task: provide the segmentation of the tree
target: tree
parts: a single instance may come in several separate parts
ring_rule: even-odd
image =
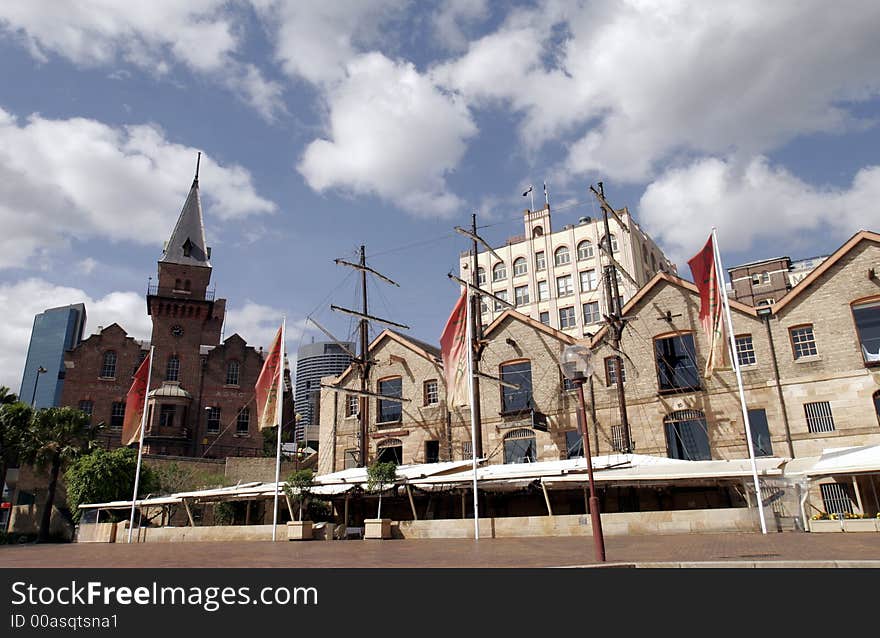
[[[8,387],[4,386],[0,386],[0,406],[5,405],[16,403],[18,401],[18,397],[13,393],[12,393]]]
[[[304,502],[308,499],[313,483],[314,472],[310,469],[302,469],[294,472],[288,477],[284,489],[287,496],[299,505],[299,521],[303,521],[303,508]]]
[[[5,484],[8,468],[18,463],[19,455],[33,414],[30,406],[21,402],[8,402],[5,397],[16,396],[3,393],[8,388],[0,387],[0,497]]]
[[[109,453],[100,447],[73,460],[64,475],[69,502],[75,521],[79,520],[81,512],[78,508],[79,504],[127,500],[131,499],[137,464],[137,451],[130,448],[119,448]],[[158,487],[159,481],[154,471],[144,464],[141,469],[138,497],[155,492]]]
[[[38,533],[37,542],[47,541],[49,537],[51,515],[54,504],[58,478],[62,465],[87,451],[94,438],[95,430],[90,424],[88,416],[81,411],[70,407],[54,407],[37,411],[31,420],[30,425],[21,446],[22,460],[41,468],[50,466],[50,480],[48,488],[47,501],[43,511]]]
[[[382,493],[385,489],[396,481],[397,477],[396,468],[396,464],[392,462],[377,462],[367,468],[367,475],[368,479],[367,488],[370,492],[378,492],[379,496],[379,500],[377,518],[381,518],[381,511]]]

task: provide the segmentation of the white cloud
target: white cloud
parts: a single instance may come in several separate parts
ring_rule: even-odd
[[[99,264],[96,260],[90,257],[88,257],[77,262],[76,267],[78,271],[86,275],[91,274]]]
[[[0,225],[7,230],[0,237],[0,268],[31,265],[30,260],[66,244],[71,237],[132,241],[160,246],[176,220],[186,196],[194,169],[195,149],[168,141],[161,130],[149,124],[114,128],[90,119],[49,120],[34,114],[22,125],[0,108]],[[223,166],[203,155],[200,173],[206,216],[229,220],[276,211],[276,205],[256,194],[249,172],[238,165]]]
[[[880,210],[875,203],[880,200],[880,166],[866,167],[859,171],[848,188],[817,187],[803,181],[781,167],[773,167],[765,157],[759,156],[744,162],[711,158],[698,160],[685,167],[670,170],[649,185],[640,201],[637,214],[640,221],[673,261],[683,265],[704,243],[713,226],[718,227],[719,243],[723,251],[747,251],[758,241],[785,237],[785,251],[796,251],[808,240],[815,241],[818,232],[836,242],[844,240],[857,228],[875,228],[880,226]]]
[[[269,348],[281,324],[282,316],[286,314],[291,316],[288,311],[247,300],[241,308],[233,306],[227,309],[225,328],[224,332],[227,337],[237,333],[250,345],[257,348],[263,347],[264,350]],[[286,346],[289,358],[292,362],[302,335],[309,330],[307,319],[293,320],[288,319],[286,323]]]
[[[0,384],[16,390],[20,387],[34,316],[48,308],[77,303],[85,303],[87,318],[86,336],[97,331],[97,327],[118,323],[133,337],[139,339],[149,339],[151,331],[150,319],[145,311],[143,295],[133,292],[114,292],[98,299],[92,299],[85,291],[75,288],[55,285],[43,279],[32,278],[16,282],[0,284],[0,305],[3,309],[4,330],[0,332]]]
[[[446,188],[445,176],[456,168],[466,149],[466,140],[475,134],[477,129],[466,107],[459,101],[441,91],[411,64],[393,61],[379,53],[369,53],[353,59],[346,68],[347,78],[327,92],[329,110],[328,139],[313,140],[307,147],[298,168],[311,188],[320,191],[337,188],[359,194],[375,194],[414,214],[423,216],[448,215],[457,211],[463,202]]]
[[[489,13],[489,5],[488,0],[446,0],[431,16],[435,36],[443,45],[451,50],[462,50],[467,47],[468,41],[464,28],[473,25],[486,18]]]

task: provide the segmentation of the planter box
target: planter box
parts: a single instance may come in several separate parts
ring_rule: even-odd
[[[880,519],[854,519],[832,520],[810,520],[810,531],[819,533],[830,532],[876,532],[880,531]]]
[[[312,540],[312,521],[291,521],[287,523],[288,539],[292,541],[308,540]]]
[[[364,535],[364,539],[387,539],[391,538],[391,519],[365,519],[364,524],[365,524]]]

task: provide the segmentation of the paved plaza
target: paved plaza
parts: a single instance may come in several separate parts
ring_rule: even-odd
[[[0,546],[0,567],[220,567],[243,568],[263,567],[312,568],[439,567],[443,568],[488,567],[511,568],[585,566],[594,565],[592,537],[544,537],[467,540],[370,540],[285,542],[230,542],[127,544],[35,544]],[[880,534],[815,534],[790,532],[768,534],[715,534],[619,536],[606,538],[607,564],[641,567],[735,566],[740,567],[880,567]]]

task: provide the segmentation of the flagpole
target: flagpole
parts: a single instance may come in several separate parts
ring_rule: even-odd
[[[139,481],[141,468],[145,426],[152,369],[154,361],[153,356],[155,346],[151,345],[149,356],[150,361],[149,364],[147,382],[144,395],[144,402],[141,422],[136,470],[129,525],[128,530],[127,543],[132,543],[132,536],[135,512],[135,507],[139,485]]]
[[[734,368],[738,386],[742,413],[744,421],[746,438],[757,501],[762,534],[766,535],[767,531],[763,507],[763,501],[758,476],[747,406],[744,391],[740,366],[738,361],[730,307],[723,275],[723,266],[717,240],[716,228],[712,227],[713,255],[715,260],[716,278],[717,285],[721,290],[721,297],[728,329],[728,342],[731,359]]]
[[[477,482],[476,431],[477,426],[476,421],[474,387],[472,327],[470,316],[472,311],[471,306],[472,292],[471,285],[468,283],[467,290],[466,316],[467,334],[466,342],[468,370],[468,387],[470,399],[471,437],[471,442],[473,477],[473,500],[474,522],[474,539],[479,541],[479,515]]]
[[[272,542],[276,541],[276,536],[279,494],[282,430],[283,400],[284,381],[283,379],[284,365],[286,318],[286,314],[282,320],[281,335],[279,353],[278,393],[276,411],[276,418],[278,426],[277,433],[275,480],[275,489],[273,515]]]

